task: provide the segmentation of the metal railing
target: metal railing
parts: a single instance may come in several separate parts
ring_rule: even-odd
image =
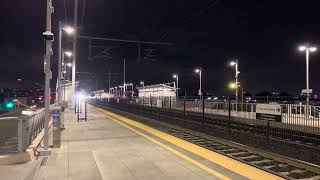
[[[269,140],[271,138],[279,138],[283,140],[288,140],[296,142],[301,142],[311,144],[320,144],[320,106],[314,105],[307,105],[300,101],[302,99],[287,99],[276,102],[275,100],[268,101],[260,99],[252,102],[248,101],[236,103],[234,99],[215,100],[188,98],[181,99],[170,97],[159,98],[149,97],[141,97],[143,98],[107,99],[92,99],[91,102],[114,107],[135,113],[146,115],[158,119],[164,118],[169,119],[173,123],[188,123],[202,126],[206,128],[213,127],[228,130],[229,132],[234,131],[239,131],[265,137]],[[281,122],[256,119],[256,108],[257,104],[269,104],[269,103],[281,105]]]
[[[25,151],[28,147],[33,141],[41,131],[44,127],[44,123],[45,119],[44,117],[45,113],[45,109],[44,108],[37,111],[32,115],[28,117],[24,117],[20,118],[18,128],[18,134],[19,140],[18,147],[18,151],[21,152]]]
[[[44,117],[45,113],[45,109],[43,108],[36,111],[30,116],[8,117],[0,118],[0,154],[9,153],[22,152],[26,150],[34,140],[37,136],[44,128],[44,123],[45,119]],[[56,105],[53,104],[49,106],[51,108]]]

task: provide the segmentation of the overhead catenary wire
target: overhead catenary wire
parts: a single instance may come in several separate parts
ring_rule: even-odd
[[[211,8],[218,4],[221,0],[214,0],[210,2],[209,5],[204,8],[203,8],[189,18],[184,20],[183,23],[183,24],[192,22],[194,20],[202,15]],[[164,33],[163,33],[160,38],[159,41],[163,40],[169,33],[169,31],[168,31]]]
[[[96,40],[113,41],[118,42],[135,43],[146,44],[163,45],[174,45],[173,43],[159,42],[146,41],[134,40],[123,39],[111,38],[96,37],[88,36],[79,36],[77,37],[81,39]]]
[[[199,11],[196,13],[191,17],[185,20],[185,23],[188,23],[194,20],[202,15],[208,10],[216,5],[221,1],[219,0],[215,0],[211,1],[207,7],[203,8]]]

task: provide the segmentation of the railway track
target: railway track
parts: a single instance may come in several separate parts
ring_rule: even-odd
[[[162,109],[158,112],[149,107],[145,108],[145,113],[149,115],[155,114],[159,113],[159,116],[171,119],[178,121],[184,121],[189,123],[200,124],[205,123],[206,126],[213,126],[217,128],[226,129],[230,128],[234,131],[240,131],[248,133],[253,133],[257,135],[264,136],[267,138],[272,138],[283,139],[288,140],[292,142],[297,143],[316,146],[320,147],[320,134],[314,134],[301,132],[288,129],[284,129],[276,127],[269,127],[269,129],[264,125],[245,123],[243,123],[232,120],[230,125],[228,121],[229,120],[217,118],[215,115],[209,115],[205,114],[204,121],[201,113],[192,112],[188,112],[184,116],[183,111],[164,109]]]
[[[107,109],[134,119],[135,120],[161,131],[205,148],[218,153],[236,160],[277,175],[287,179],[314,180],[320,180],[320,166],[319,166],[295,159],[263,151],[240,144],[228,141],[197,132],[196,132],[169,124],[167,123],[161,122],[122,111],[118,110],[108,107]],[[101,106],[99,107],[106,108],[105,106]]]

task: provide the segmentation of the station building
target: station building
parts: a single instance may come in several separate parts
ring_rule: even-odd
[[[146,97],[156,98],[169,97],[176,97],[176,89],[174,83],[173,86],[170,86],[170,84],[154,84],[156,85],[151,85],[139,87],[137,87],[138,92],[138,96],[139,98]]]

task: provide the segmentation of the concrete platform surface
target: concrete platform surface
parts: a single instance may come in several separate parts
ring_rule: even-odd
[[[77,122],[72,111],[66,111],[65,116],[66,121],[65,124],[66,129],[63,131],[61,149],[53,149],[53,155],[50,157],[43,174],[43,179],[48,180],[61,180],[65,179],[88,180],[145,180],[164,180],[168,179],[187,180],[198,180],[220,179],[184,160],[160,146],[148,140],[140,135],[108,118],[102,113],[89,106],[88,109],[88,121]],[[225,170],[224,174],[230,174],[232,178],[245,179],[239,175]]]

